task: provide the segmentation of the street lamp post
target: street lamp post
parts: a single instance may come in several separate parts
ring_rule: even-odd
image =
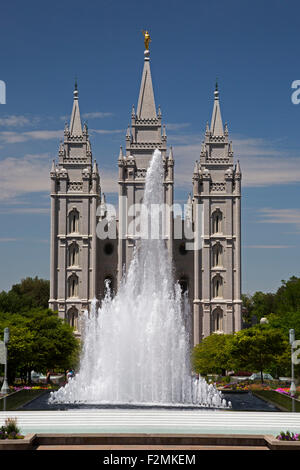
[[[291,348],[291,379],[290,394],[292,398],[292,411],[295,412],[295,398],[296,390],[294,374],[294,364],[293,357],[294,347],[295,337],[295,333],[294,329],[290,329],[289,332],[289,340]]]
[[[9,339],[9,329],[7,326],[4,330],[4,338],[5,352],[4,371],[4,379],[2,387],[0,392],[3,396],[4,395],[8,394],[10,390],[8,385],[7,378],[7,350]]]

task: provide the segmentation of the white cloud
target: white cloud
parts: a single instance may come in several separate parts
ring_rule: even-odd
[[[14,214],[41,215],[49,215],[50,213],[50,207],[48,208],[28,207],[9,207],[11,208],[0,209],[0,214]]]
[[[63,131],[61,130],[52,130],[54,131],[48,130],[38,130],[34,131],[26,132],[23,134],[30,139],[37,140],[45,140],[58,139],[62,137],[63,135]]]
[[[175,183],[175,189],[184,189],[187,191],[191,191],[192,185],[192,180],[193,172],[195,161],[199,159],[201,144],[200,138],[198,143],[193,143],[189,145],[177,145],[176,142],[173,146],[173,151],[175,163],[174,171]],[[185,137],[183,135],[183,139],[189,140],[189,136]],[[172,144],[174,141],[173,136],[172,138]]]
[[[0,243],[12,242],[16,242],[20,241],[24,242],[29,241],[30,243],[34,242],[35,243],[43,243],[47,244],[50,242],[49,239],[37,239],[31,238],[28,240],[27,240],[23,238],[0,238]]]
[[[113,113],[109,112],[88,112],[90,113],[85,113],[82,115],[84,119],[88,119],[101,118],[109,117],[113,115]]]
[[[50,177],[49,177],[51,162],[50,154],[26,154],[23,158],[8,157],[0,161],[0,202],[11,205],[8,207],[2,207],[0,213],[31,214],[49,214],[49,208],[45,207],[28,207],[19,199],[27,194],[34,193],[44,193],[47,198],[50,193]],[[118,176],[117,171],[107,168],[100,168],[101,186],[103,192],[108,193],[118,193]],[[17,203],[18,207],[11,207]]]
[[[90,129],[90,133],[93,134],[91,133],[104,134],[102,135],[109,134],[114,134],[125,133],[125,130],[123,129],[110,130],[102,129]]]
[[[50,140],[54,139],[57,140],[63,137],[63,130],[35,130],[33,131],[20,132],[8,131],[4,131],[0,132],[0,142],[4,144],[12,144],[25,142],[31,140]],[[125,129],[90,129],[90,134],[98,134],[107,135],[114,134],[125,133]]]
[[[175,131],[186,128],[187,127],[191,124],[189,123],[167,123],[166,125],[166,129],[171,131]]]
[[[57,131],[57,130],[52,131],[50,130],[37,130],[35,131],[22,132],[4,131],[0,132],[0,142],[3,142],[5,144],[11,144],[23,142],[30,140],[44,140],[59,139],[64,135],[62,130]]]
[[[276,149],[276,143],[267,142],[262,139],[237,139],[233,141],[233,148],[235,156],[240,159],[243,174],[242,185],[250,187],[267,186],[300,183],[300,151],[298,157],[296,151],[293,155],[289,150],[285,151]]]
[[[294,208],[277,209],[267,208],[263,208],[259,210],[259,214],[261,218],[258,222],[264,223],[287,224],[292,224],[300,227],[300,209]]]
[[[242,175],[242,186],[247,187],[257,187],[300,183],[300,151],[293,154],[289,151],[278,150],[275,143],[253,138],[239,138],[233,139],[233,148],[235,161],[240,160]],[[175,166],[175,179],[177,187],[189,189],[192,183],[192,175],[195,161],[199,160],[201,145],[201,137],[197,135],[187,135],[180,135],[174,136],[168,141],[172,140],[174,152]]]
[[[27,125],[32,123],[31,122],[27,117],[20,115],[19,116],[15,115],[10,115],[12,116],[8,116],[0,118],[0,126],[9,127],[14,127]]]
[[[240,138],[233,139],[233,147],[236,161],[238,157],[241,161],[242,175],[242,186],[247,187],[265,186],[296,183],[300,182],[300,157],[290,156],[277,149],[275,143],[265,141],[262,139]],[[0,200],[3,202],[27,193],[42,192],[49,193],[49,176],[50,154],[36,155],[28,154],[21,158],[8,157],[0,161]],[[170,143],[173,144],[175,163],[175,188],[191,191],[192,187],[192,178],[195,160],[199,160],[201,144],[201,136],[193,134],[178,135],[173,135]],[[0,140],[12,143],[31,139],[40,140],[57,139],[63,135],[62,131],[55,131],[41,130],[26,132],[0,132]],[[290,209],[282,209],[280,213],[273,209],[265,209],[265,213],[261,213],[266,221],[277,223],[291,223],[300,225],[300,210]],[[107,193],[117,193],[117,173],[111,168],[102,168],[100,169],[102,190]],[[117,134],[125,131],[121,129],[108,130],[102,129],[93,129],[92,132],[96,134]]]
[[[294,246],[286,245],[247,245],[243,248],[263,249],[285,249],[294,248]]]
[[[108,168],[103,168],[103,166],[100,170],[101,185],[101,189],[105,194],[112,193],[110,194],[117,193],[118,193],[118,175],[117,171],[114,171]]]
[[[9,157],[0,161],[0,201],[5,202],[12,202],[17,197],[30,193],[50,191],[50,180],[49,176],[50,156],[45,154],[39,155],[32,155],[28,154],[21,158]]]

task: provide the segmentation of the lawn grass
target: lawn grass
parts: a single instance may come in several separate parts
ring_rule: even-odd
[[[255,393],[253,390],[253,394],[272,403],[276,405],[278,405],[286,411],[292,411],[292,399],[289,397],[279,393],[275,391],[263,390],[255,390]],[[299,401],[295,401],[295,412],[300,412],[300,403]]]
[[[10,395],[5,398],[0,399],[0,411],[13,411],[17,410],[24,405],[45,392],[45,390],[20,390]]]

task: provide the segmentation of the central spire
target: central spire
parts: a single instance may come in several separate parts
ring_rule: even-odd
[[[212,135],[215,136],[223,136],[224,134],[223,126],[220,107],[219,98],[219,96],[218,83],[216,83],[214,94],[214,104],[210,130]]]
[[[150,66],[150,53],[148,48],[150,39],[149,33],[147,31],[143,33],[145,38],[145,47],[147,48],[144,52],[144,65],[141,84],[138,103],[137,110],[137,119],[155,119],[157,118],[155,102],[153,90],[152,80]],[[146,39],[146,33],[148,34]]]
[[[73,107],[70,122],[70,135],[75,137],[82,136],[82,128],[80,115],[78,99],[78,91],[77,80],[76,78],[75,83],[73,95],[74,95]]]

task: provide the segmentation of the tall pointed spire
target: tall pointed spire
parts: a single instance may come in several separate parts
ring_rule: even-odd
[[[216,85],[214,93],[214,104],[212,117],[210,130],[212,135],[215,136],[223,136],[224,132],[221,114],[219,99],[218,83],[216,81]]]
[[[238,159],[237,162],[235,172],[236,175],[241,175],[241,172],[240,163]]]
[[[155,102],[151,74],[149,57],[150,55],[149,50],[144,50],[144,65],[141,83],[138,103],[137,112],[137,119],[152,119],[157,118]]]
[[[79,108],[78,97],[77,78],[75,81],[75,85],[73,94],[74,96],[73,107],[70,122],[70,135],[73,137],[78,136],[82,136],[82,128],[80,114]]]
[[[55,160],[53,159],[51,168],[50,173],[51,176],[55,176],[56,174],[56,169]]]

